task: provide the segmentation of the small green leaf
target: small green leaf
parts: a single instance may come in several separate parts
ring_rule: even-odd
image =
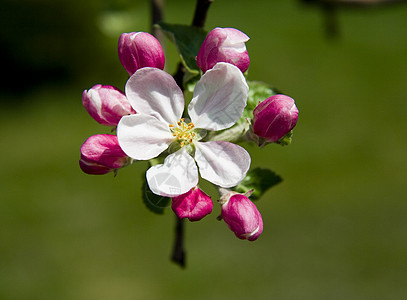
[[[293,131],[292,129],[290,132],[286,134],[286,135],[276,142],[276,143],[282,145],[280,146],[285,146],[290,145],[292,141]]]
[[[196,62],[196,57],[203,42],[206,37],[207,33],[206,31],[202,29],[197,27],[177,24],[169,24],[161,21],[158,25],[174,43],[176,46],[180,55],[182,62],[188,70],[189,72],[197,74],[199,73],[199,69]]]
[[[270,170],[257,167],[257,168],[250,170],[243,181],[237,186],[233,190],[239,193],[245,193],[252,189],[254,190],[251,196],[251,200],[258,200],[267,190],[281,182],[283,179],[278,175],[274,172]]]
[[[147,208],[153,212],[157,214],[163,214],[165,210],[165,208],[169,206],[170,204],[170,198],[157,195],[152,192],[151,191],[148,186],[145,176],[143,176],[144,178],[142,189],[143,196],[143,201]]]

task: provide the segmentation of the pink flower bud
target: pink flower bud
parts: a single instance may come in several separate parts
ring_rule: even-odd
[[[298,110],[293,99],[285,95],[275,95],[259,103],[253,112],[254,117],[253,122],[253,130],[256,135],[260,137],[265,138],[267,142],[273,142],[277,141],[283,137],[293,129],[297,123],[299,110]]]
[[[250,61],[248,53],[245,44],[249,39],[247,35],[237,29],[231,28],[220,28],[218,27],[209,32],[201,47],[197,56],[197,63],[199,67],[204,73],[209,69],[213,68],[217,62],[224,62],[232,64],[239,68],[243,73],[248,69]]]
[[[172,198],[172,208],[175,213],[180,219],[187,218],[191,221],[199,221],[204,217],[212,212],[213,207],[213,203],[210,197],[207,195],[196,186],[186,193],[176,197]]]
[[[233,194],[222,206],[222,212],[221,210],[222,217],[229,227],[239,239],[246,239],[250,241],[254,241],[259,237],[263,230],[263,223],[262,218],[260,213],[252,201],[245,196],[241,194]]]
[[[81,158],[79,162],[81,170],[88,174],[101,175],[122,167],[128,164],[128,158],[119,145],[117,137],[118,136],[106,134],[100,134],[91,136],[85,141],[81,147]]]
[[[83,105],[90,115],[100,124],[110,126],[117,126],[122,116],[136,113],[131,106],[123,92],[113,86],[97,84],[90,89],[83,92],[82,97],[82,101]]]
[[[163,50],[158,40],[150,34],[145,32],[133,32],[129,33],[122,33],[119,39],[118,46],[119,59],[122,64],[128,73],[131,75],[139,69],[145,67],[151,67],[163,69],[165,64],[165,59]]]

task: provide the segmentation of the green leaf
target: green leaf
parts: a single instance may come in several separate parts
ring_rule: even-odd
[[[172,41],[173,41],[177,48],[181,58],[182,63],[183,63],[189,72],[197,74],[200,72],[199,68],[196,62],[196,57],[203,42],[206,37],[207,33],[206,31],[202,29],[197,27],[177,24],[170,24],[163,22],[157,24]]]
[[[292,141],[293,131],[292,129],[290,132],[286,134],[286,135],[276,142],[276,143],[282,145],[280,146],[285,146],[290,145]]]
[[[170,198],[157,195],[152,192],[151,191],[148,186],[145,176],[143,176],[144,179],[142,189],[143,196],[143,201],[147,208],[151,211],[157,214],[163,214],[165,210],[165,208],[169,206],[170,204]]]
[[[237,186],[233,190],[239,193],[245,193],[252,189],[254,190],[251,196],[251,200],[258,200],[267,190],[281,182],[283,180],[281,177],[271,170],[257,167],[257,168],[250,170],[243,181]]]

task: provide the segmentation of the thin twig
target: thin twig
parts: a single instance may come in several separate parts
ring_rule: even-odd
[[[163,20],[163,16],[164,0],[152,0],[150,1],[151,9],[151,31],[154,36],[158,39],[163,48],[164,48],[164,35],[160,29],[154,25],[158,23]]]
[[[184,88],[183,85],[183,81],[186,70],[185,66],[180,62],[177,67],[177,69],[176,73],[174,73],[173,77],[177,84],[181,89],[183,92]]]
[[[184,220],[177,217],[176,216],[175,237],[174,244],[172,253],[171,260],[183,268],[185,268],[185,258],[186,256],[184,248]],[[150,0],[151,8],[151,31],[154,36],[159,40],[164,49],[164,36],[162,32],[159,28],[154,25],[163,20],[163,10],[164,0]],[[178,85],[182,90],[182,80],[185,73],[185,68],[182,68],[179,66],[177,73],[173,76],[176,81]]]
[[[174,245],[172,254],[171,258],[173,262],[177,263],[179,265],[183,268],[185,268],[186,255],[184,247],[184,219],[180,219],[176,216],[175,236]]]
[[[171,258],[173,262],[179,265],[183,268],[185,268],[186,254],[184,247],[184,219],[180,219],[177,217],[175,229],[175,237],[174,246]],[[197,0],[197,4],[195,10],[194,17],[191,25],[196,27],[203,28],[206,20],[208,10],[211,3],[215,0]],[[183,80],[186,70],[182,63],[179,63],[176,73],[173,76],[181,90],[184,90],[183,85]]]
[[[333,5],[332,4],[327,2],[321,5],[324,16],[326,37],[330,38],[334,38],[339,37],[339,30],[337,14],[337,8]]]
[[[214,0],[198,0],[196,5],[194,17],[192,22],[192,26],[203,28],[206,21],[207,13],[209,9],[210,6]]]

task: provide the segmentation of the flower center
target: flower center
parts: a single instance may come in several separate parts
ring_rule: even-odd
[[[179,141],[181,147],[182,147],[189,144],[193,142],[193,140],[197,139],[196,133],[194,131],[194,125],[192,122],[188,123],[182,118],[177,122],[177,124],[175,127],[173,124],[169,124],[170,129],[175,139]]]

